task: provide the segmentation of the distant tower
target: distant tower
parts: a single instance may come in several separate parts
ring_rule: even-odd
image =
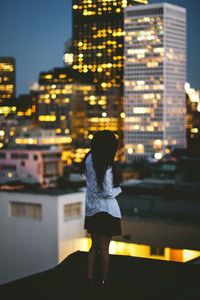
[[[38,109],[37,113],[38,117],[39,126],[44,129],[54,129],[57,135],[70,135],[73,141],[74,147],[85,147],[85,141],[89,139],[87,128],[87,104],[90,98],[94,98],[94,87],[87,83],[91,80],[85,74],[85,81],[79,81],[77,77],[77,72],[69,67],[70,68],[64,68],[54,68],[52,71],[40,73],[39,82]]]
[[[121,143],[122,139],[123,95],[123,76],[124,52],[123,48],[124,40],[124,10],[127,5],[147,4],[149,0],[115,0],[117,1],[97,0],[90,1],[82,0],[73,0],[73,49],[74,57],[73,68],[78,71],[80,75],[91,74],[92,79],[91,83],[95,84],[96,90],[95,98],[91,98],[88,104],[89,119],[88,120],[88,129],[91,134],[97,130],[109,129],[119,134]]]
[[[186,79],[186,10],[181,7],[165,3],[133,7],[127,7],[125,14],[125,29],[126,33],[125,42],[125,61],[124,74],[125,86],[124,97],[125,127],[124,132],[125,152],[126,160],[131,161],[137,157],[154,155],[158,159],[162,157],[165,152],[166,147],[170,145],[177,147],[186,147],[186,110],[184,86]]]
[[[65,48],[63,60],[64,60],[64,63],[66,67],[71,67],[73,63],[73,54],[72,43],[72,39],[68,39],[65,44]]]
[[[11,57],[0,57],[0,104],[6,104],[6,100],[9,100],[15,98],[16,94],[15,80],[15,59]]]
[[[189,150],[190,151],[199,153],[200,137],[200,90],[197,90],[193,88],[191,88],[189,83],[185,84],[186,97],[187,113],[186,117],[187,123],[186,121],[187,137],[187,146]]]

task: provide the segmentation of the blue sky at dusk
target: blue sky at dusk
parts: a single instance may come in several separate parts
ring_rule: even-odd
[[[71,37],[71,0],[36,0],[32,1],[22,0],[7,0],[1,2],[0,35],[0,56],[12,56],[16,58],[17,76],[17,94],[28,93],[28,88],[30,83],[38,80],[39,73],[42,71],[47,71],[55,67],[63,66],[62,58],[64,51],[64,44],[67,39]],[[169,0],[167,2],[186,7],[188,16],[187,23],[188,21],[188,80],[193,87],[200,88],[200,61],[199,57],[200,43],[200,17],[200,1],[196,0]],[[151,0],[150,3],[159,3],[163,1]]]

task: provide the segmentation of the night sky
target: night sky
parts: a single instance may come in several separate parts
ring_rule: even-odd
[[[63,66],[62,58],[64,51],[64,44],[67,39],[71,37],[71,0],[36,0],[32,1],[22,0],[6,0],[1,2],[0,27],[0,56],[12,56],[16,58],[17,76],[17,94],[28,93],[30,83],[38,80],[39,73],[42,71],[47,71],[55,67]],[[196,0],[170,0],[167,2],[186,7],[188,15],[188,69],[187,80],[191,83],[192,87],[200,88],[200,61],[199,57],[200,43],[200,20],[199,16],[200,12],[200,1]],[[151,0],[151,3],[159,3],[163,1]]]

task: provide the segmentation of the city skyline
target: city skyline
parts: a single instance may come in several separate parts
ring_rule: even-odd
[[[35,3],[28,3],[23,0],[16,2],[9,0],[2,4],[2,17],[0,21],[0,29],[0,56],[13,56],[16,60],[16,65],[17,95],[24,93],[28,93],[30,83],[38,80],[40,71],[47,71],[56,67],[63,66],[64,45],[66,40],[71,37],[72,28],[71,23],[71,1],[60,0],[59,7],[54,0],[48,1],[48,7],[46,1]],[[198,54],[198,44],[200,47],[200,39],[198,39],[198,30],[200,23],[198,19],[198,10],[197,8],[200,4],[193,1],[179,0],[170,0],[169,3],[180,5],[186,7],[188,14],[188,67],[187,65],[188,73],[187,80],[196,88],[200,87]],[[163,1],[152,0],[150,3],[158,3]]]
[[[192,268],[200,262],[200,92],[198,49],[200,45],[198,30],[200,23],[198,19],[198,5],[194,6],[194,0],[173,0],[163,3],[157,0],[61,0],[57,2],[52,0],[30,3],[24,0],[8,0],[3,6],[3,16],[0,20],[0,212],[1,225],[0,295],[7,293],[9,299],[28,294],[32,299],[55,295],[66,289],[66,277],[68,282],[67,290],[74,300],[78,294],[89,291],[88,279],[91,265],[86,263],[87,255],[95,241],[89,227],[85,226],[88,215],[88,188],[91,180],[94,197],[92,205],[99,208],[90,217],[98,218],[98,214],[103,213],[108,220],[111,231],[101,231],[101,220],[93,230],[107,243],[106,253],[99,243],[101,258],[112,254],[112,268],[108,272],[101,272],[107,265],[100,266],[91,273],[95,283],[93,292],[105,292],[102,283],[110,282],[109,293],[113,291],[123,295],[127,288],[131,288],[139,270],[136,291],[140,300],[145,296],[149,297],[169,294],[180,299],[181,295],[195,299],[196,292],[200,293],[197,276],[191,277]],[[187,35],[188,39],[188,77],[186,81],[186,47]],[[177,280],[170,275],[176,270],[179,288],[174,290]],[[182,277],[174,262],[179,262],[180,270],[185,272]],[[117,269],[123,270],[121,278],[116,273]],[[186,18],[187,10],[189,23],[188,32]],[[189,289],[182,288],[187,280]],[[130,267],[131,259],[136,267]],[[120,195],[114,192],[120,188]],[[123,279],[118,290],[119,280]]]

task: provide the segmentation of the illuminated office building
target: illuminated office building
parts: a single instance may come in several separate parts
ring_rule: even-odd
[[[125,42],[125,58],[124,75],[125,84],[124,101],[125,125],[124,135],[126,160],[129,161],[139,156],[153,156],[158,159],[162,157],[169,145],[179,148],[186,148],[186,131],[185,127],[186,123],[185,117],[186,113],[185,96],[184,86],[186,78],[186,10],[180,7],[165,3],[144,6],[128,7],[125,14],[125,29],[126,33]]]
[[[63,60],[66,67],[71,67],[73,63],[73,56],[72,41],[71,39],[68,39],[65,44],[65,48]]]
[[[38,97],[38,92],[36,91],[30,91],[29,94],[25,94],[19,95],[16,102],[17,108],[17,119],[22,121],[27,120],[32,120],[32,122],[36,124],[37,122],[37,115]]]
[[[13,118],[10,118],[8,119],[4,117],[1,117],[0,120],[0,149],[1,149],[8,146],[9,145],[13,144],[17,129],[19,128],[19,124],[17,120]]]
[[[91,106],[91,102],[96,98],[94,94],[94,88],[91,84],[85,83],[90,81],[87,75],[83,78],[79,78],[76,71],[70,68],[57,68],[50,72],[40,74],[39,85],[38,117],[39,127],[46,129],[54,129],[56,135],[68,137],[68,148],[65,148],[65,153],[63,153],[62,159],[69,162],[72,159],[71,154],[73,151],[73,159],[78,163],[84,155],[89,142],[92,137],[89,133],[88,128],[88,107]]]
[[[73,49],[74,57],[73,68],[81,74],[91,74],[92,82],[96,88],[96,98],[93,105],[89,111],[89,115],[91,126],[89,126],[90,134],[99,129],[109,129],[119,134],[121,142],[122,138],[123,112],[123,72],[124,52],[123,48],[124,40],[124,8],[128,5],[147,4],[149,0],[119,0],[114,1],[100,0],[73,0]]]
[[[11,57],[0,57],[0,102],[1,106],[5,104],[6,104],[6,100],[15,98],[15,59]]]
[[[11,57],[0,57],[0,117],[2,116],[6,117],[8,116],[15,115],[16,113],[15,92],[15,59]]]
[[[14,117],[16,113],[17,109],[17,104],[16,99],[7,99],[5,103],[3,103],[4,101],[1,103],[0,104],[0,117],[12,117],[10,116]]]
[[[94,97],[94,87],[88,84],[79,82],[74,80],[75,75],[73,70],[64,68],[58,68],[51,71],[53,72],[43,73],[40,74],[39,85],[39,94],[38,115],[38,119],[40,127],[48,129],[55,129],[57,134],[70,134],[74,138],[78,136],[78,131],[82,135],[85,128],[87,102]]]
[[[185,83],[186,101],[186,108],[187,106],[186,115],[186,122],[187,138],[187,142],[188,150],[196,152],[197,151],[199,151],[200,139],[200,91],[195,89],[191,88],[189,83]]]

